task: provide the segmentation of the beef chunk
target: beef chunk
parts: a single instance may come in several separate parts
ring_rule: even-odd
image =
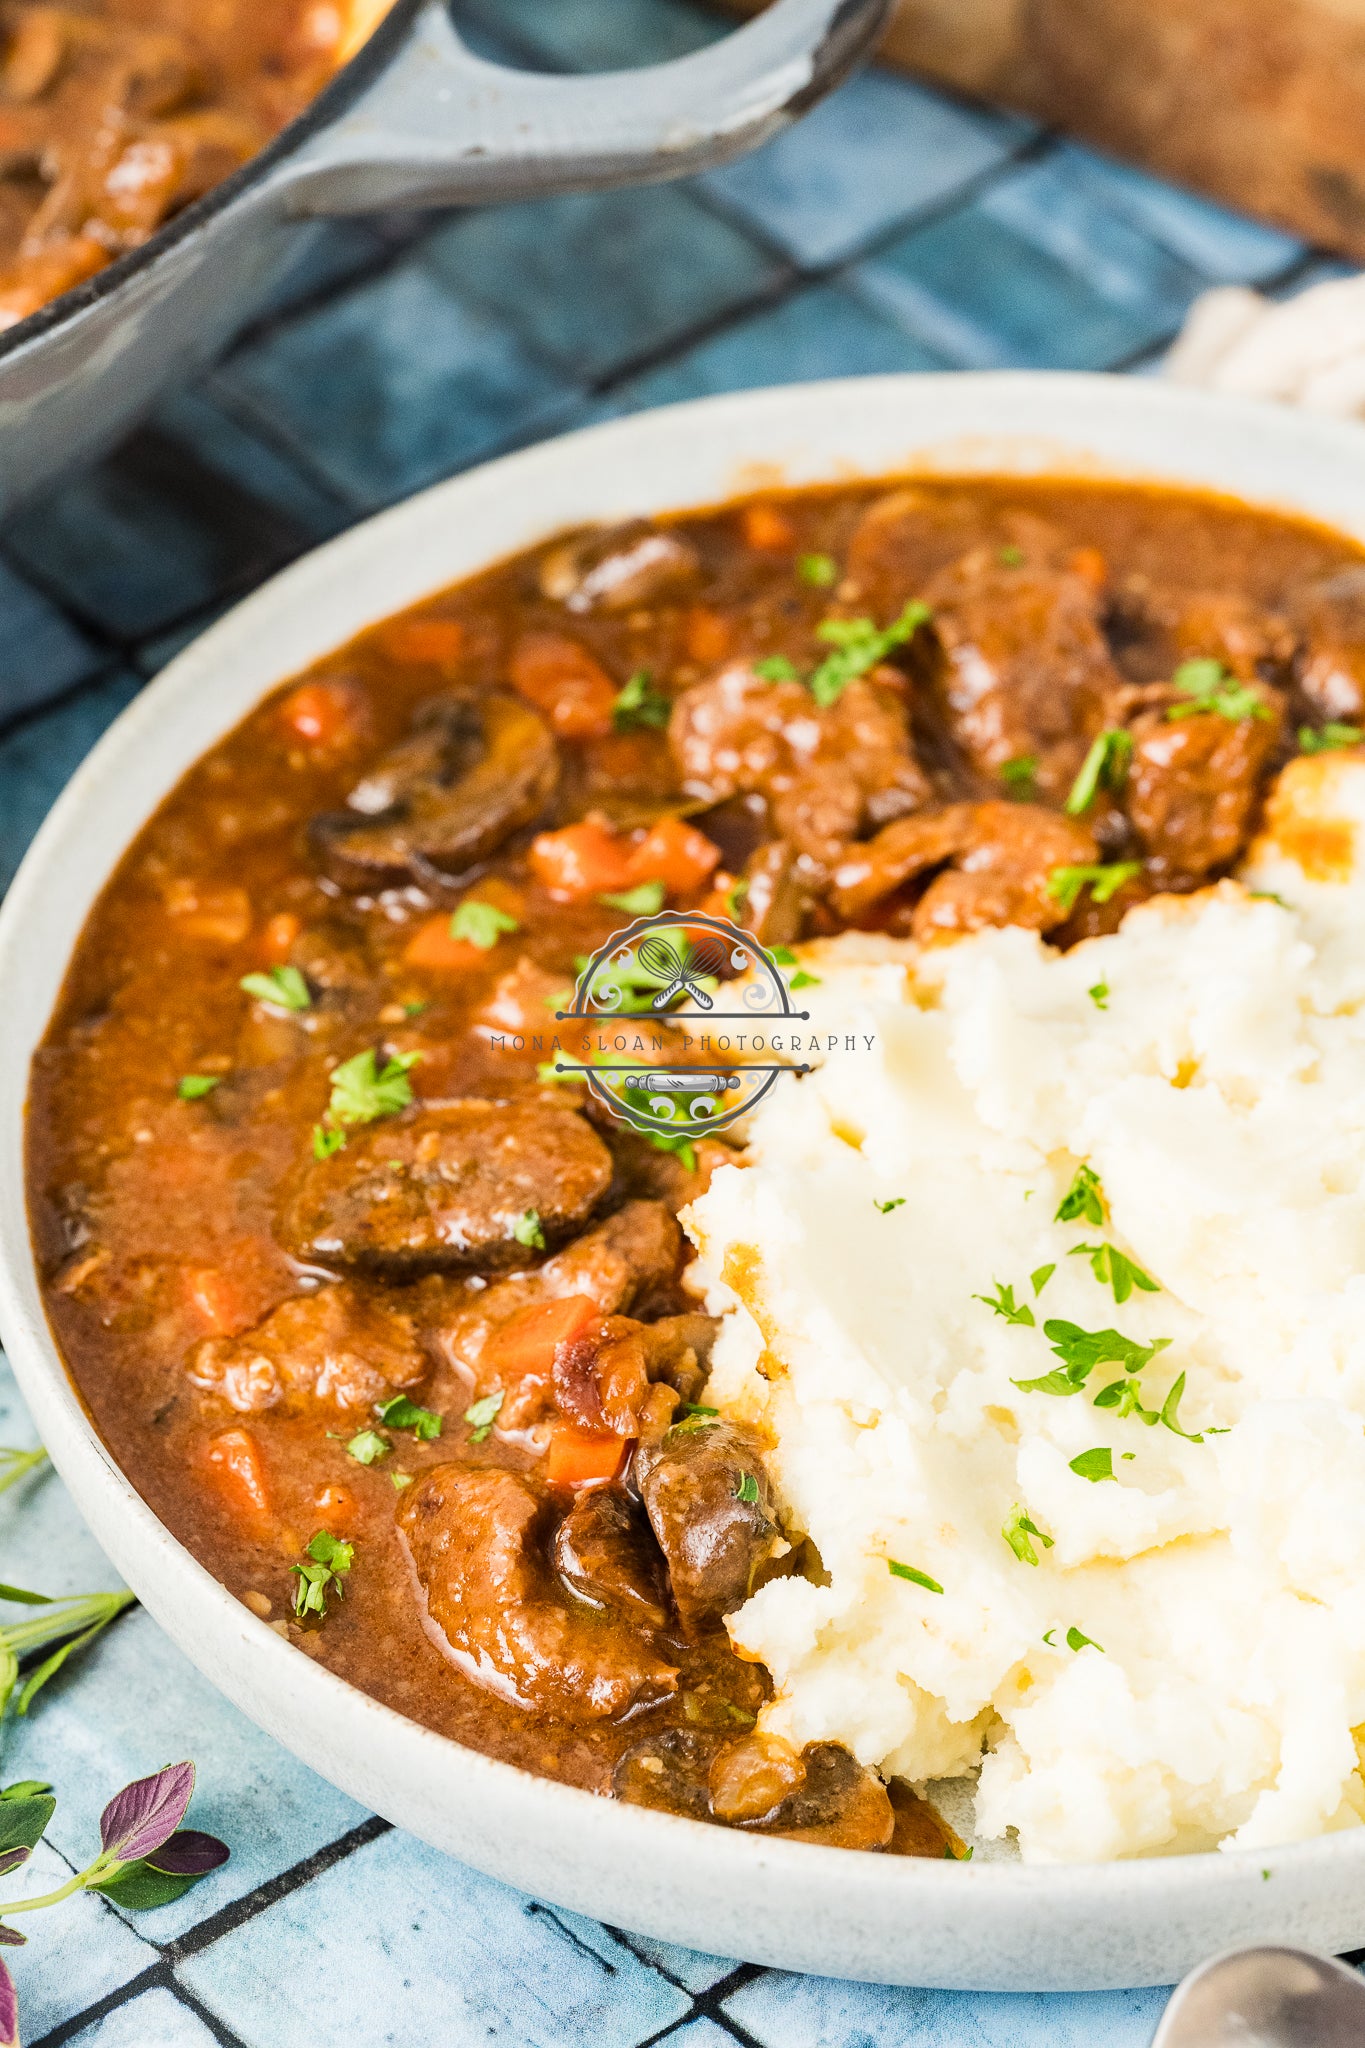
[[[662,1560],[640,1505],[621,1486],[612,1485],[582,1491],[554,1534],[553,1566],[576,1597],[594,1607],[613,1610],[653,1628],[662,1628],[668,1619]]]
[[[1197,881],[1236,858],[1252,828],[1261,779],[1279,741],[1282,719],[1277,699],[1268,690],[1262,694],[1266,716],[1231,720],[1210,711],[1173,721],[1160,709],[1143,713],[1133,725],[1134,750],[1128,773],[1125,801],[1128,814],[1154,880],[1164,884]]]
[[[409,1390],[421,1383],[429,1367],[409,1316],[342,1281],[285,1301],[253,1329],[237,1336],[208,1338],[195,1345],[187,1362],[188,1376],[196,1386],[219,1395],[240,1412],[306,1413],[316,1407],[364,1412],[393,1389]]]
[[[668,734],[687,791],[715,804],[741,793],[761,794],[769,803],[774,834],[792,845],[813,880],[822,877],[847,839],[908,812],[927,799],[930,786],[913,753],[905,712],[896,690],[866,678],[850,681],[833,705],[821,709],[800,683],[764,681],[747,662],[737,662],[683,693],[675,704]]]
[[[1297,678],[1303,694],[1324,721],[1358,723],[1365,717],[1365,566],[1351,566],[1301,589],[1292,600],[1291,615],[1301,641]]]
[[[580,535],[553,547],[542,559],[538,580],[542,594],[578,614],[593,612],[617,614],[681,598],[700,576],[702,563],[694,545],[683,537],[642,522]]]
[[[543,1236],[550,1242],[583,1223],[607,1192],[611,1177],[611,1158],[600,1138],[574,1110],[539,1100],[515,1102],[472,1099],[414,1111],[351,1135],[345,1149],[327,1160],[309,1160],[296,1176],[282,1209],[281,1230],[285,1241],[301,1258],[405,1276],[465,1266],[503,1267],[530,1261],[534,1250],[513,1233],[529,1211],[536,1211]]]
[[[780,1534],[758,1445],[748,1431],[724,1421],[691,1422],[672,1428],[657,1442],[641,1444],[634,1459],[633,1478],[668,1566],[671,1589],[683,1627],[690,1636],[700,1635],[738,1608],[750,1594],[758,1570],[772,1555]]]
[[[1095,838],[1083,824],[1043,807],[1000,801],[949,806],[892,824],[867,844],[851,848],[834,875],[831,899],[841,916],[856,920],[907,883],[934,867],[948,867],[931,882],[908,918],[916,939],[1013,923],[1044,932],[1063,923],[1066,913],[1047,885],[1058,867],[1093,864],[1099,859]]]
[[[647,1324],[625,1317],[608,1317],[563,1345],[556,1352],[553,1369],[555,1399],[561,1413],[586,1431],[608,1431],[626,1437],[639,1437],[654,1385],[665,1384],[682,1400],[691,1400],[700,1385],[718,1325],[715,1319],[693,1312]]]
[[[622,1625],[619,1615],[596,1614],[558,1590],[545,1555],[549,1509],[526,1479],[510,1472],[447,1464],[433,1468],[405,1494],[397,1512],[397,1526],[424,1598],[426,1618],[437,1643],[471,1679],[523,1707],[579,1722],[616,1718],[637,1704],[661,1699],[676,1690],[677,1673],[639,1633]]]

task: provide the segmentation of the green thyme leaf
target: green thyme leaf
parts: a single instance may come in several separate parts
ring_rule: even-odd
[[[288,1012],[301,1012],[311,1007],[311,996],[304,977],[298,968],[291,965],[278,965],[265,972],[251,973],[241,978],[238,986],[256,1000]]]
[[[1085,1647],[1094,1647],[1103,1654],[1103,1647],[1080,1631],[1076,1626],[1068,1627],[1066,1638],[1067,1645],[1074,1652],[1078,1652]]]
[[[1299,728],[1298,740],[1301,751],[1307,755],[1353,747],[1365,740],[1365,729],[1348,723],[1329,722],[1317,729],[1305,725]]]
[[[814,588],[828,588],[838,580],[839,568],[835,559],[828,554],[812,552],[799,555],[796,562],[797,573],[801,581]]]
[[[644,882],[626,891],[601,894],[597,900],[602,904],[619,910],[633,917],[656,915],[662,909],[666,895],[665,885],[660,879]]]
[[[1102,788],[1117,792],[1123,786],[1133,749],[1131,734],[1120,728],[1110,728],[1100,733],[1092,743],[1066,801],[1065,810],[1068,815],[1079,816],[1088,808]]]
[[[888,1567],[891,1575],[911,1582],[935,1594],[943,1594],[944,1588],[934,1579],[912,1567],[896,1561],[888,1559]]]
[[[1001,1531],[1003,1538],[1020,1561],[1036,1567],[1040,1561],[1033,1542],[1041,1542],[1045,1548],[1053,1548],[1053,1539],[1042,1531],[1029,1517],[1017,1502],[1010,1509]]]
[[[413,1093],[407,1074],[422,1058],[419,1052],[401,1053],[391,1056],[381,1070],[374,1049],[368,1048],[332,1070],[328,1117],[333,1128],[366,1123],[399,1113],[412,1103]]]
[[[430,1441],[440,1438],[444,1421],[438,1413],[416,1405],[407,1395],[399,1394],[375,1405],[377,1415],[390,1428],[409,1430],[421,1441]]]
[[[1069,1469],[1078,1476],[1093,1483],[1114,1479],[1112,1467],[1112,1449],[1102,1446],[1083,1452],[1069,1462]]]
[[[1032,1310],[1027,1304],[1015,1304],[1013,1284],[1006,1285],[997,1281],[993,1283],[996,1290],[994,1297],[975,1293],[972,1298],[981,1301],[991,1309],[993,1313],[1013,1325],[1034,1326],[1035,1320]]]
[[[818,707],[827,708],[836,702],[849,682],[875,668],[893,648],[910,640],[918,629],[930,620],[931,609],[918,599],[907,603],[898,617],[882,630],[869,618],[825,620],[816,629],[816,636],[834,648],[810,676],[807,686]]]
[[[1128,861],[1104,864],[1063,865],[1055,868],[1050,872],[1046,885],[1047,892],[1067,915],[1073,910],[1084,888],[1088,885],[1095,905],[1106,904],[1126,882],[1141,874],[1142,862]]]
[[[449,932],[452,939],[467,942],[484,951],[490,950],[496,945],[501,934],[514,932],[519,929],[519,920],[492,904],[471,898],[461,903],[450,918]]]
[[[464,1412],[464,1421],[471,1425],[471,1443],[481,1443],[488,1439],[506,1397],[503,1390],[496,1391],[477,1400]]]
[[[1213,713],[1235,723],[1250,718],[1269,719],[1271,714],[1268,706],[1252,686],[1238,681],[1220,659],[1200,657],[1181,662],[1172,675],[1172,685],[1185,694],[1186,702],[1169,707],[1166,715],[1169,722],[1200,714]]]
[[[546,1241],[538,1210],[532,1208],[522,1213],[512,1225],[512,1235],[515,1241],[527,1248],[546,1249]]]
[[[190,1101],[197,1100],[207,1096],[220,1085],[221,1076],[186,1074],[180,1078],[177,1088],[177,1094],[180,1099]]]
[[[668,725],[672,707],[671,698],[657,688],[649,669],[641,669],[633,673],[615,697],[612,708],[613,726],[619,731],[663,728]]]
[[[1135,1288],[1145,1292],[1161,1292],[1159,1285],[1142,1269],[1107,1241],[1096,1245],[1082,1244],[1072,1248],[1068,1256],[1085,1256],[1089,1258],[1094,1277],[1102,1285],[1111,1285],[1116,1303],[1121,1304],[1127,1301]]]
[[[357,1433],[346,1445],[347,1454],[356,1461],[366,1466],[372,1465],[390,1453],[393,1447],[389,1440],[377,1432],[367,1429]]]
[[[1055,1214],[1054,1221],[1067,1222],[1079,1219],[1101,1227],[1105,1220],[1103,1189],[1098,1177],[1088,1165],[1083,1164],[1078,1168],[1068,1191]]]

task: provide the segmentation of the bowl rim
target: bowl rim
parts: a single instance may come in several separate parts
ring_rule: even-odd
[[[1270,1864],[1276,1876],[1365,1882],[1365,1827],[1277,1847],[1047,1866],[980,1860],[948,1869],[936,1860],[892,1858],[754,1836],[612,1801],[485,1755],[412,1721],[294,1649],[240,1603],[162,1524],[107,1451],[73,1385],[41,1310],[35,1259],[24,1218],[23,1106],[32,1043],[27,1034],[5,1065],[17,1072],[0,1086],[0,1332],[38,1429],[81,1511],[151,1613],[203,1669],[184,1603],[206,1618],[202,1636],[237,1646],[251,1679],[207,1667],[212,1682],[313,1768],[337,1782],[325,1744],[306,1733],[343,1723],[358,1750],[385,1749],[416,1782],[433,1771],[457,1793],[536,1827],[548,1815],[563,1832],[601,1836],[612,1852],[674,1864],[685,1878],[767,1879],[811,1896],[836,1890],[852,1902],[889,1893],[907,1912],[947,1896],[985,1908],[1046,1900],[1049,1915],[1159,1899],[1172,1917],[1209,1890],[1252,1901]],[[1251,401],[1084,373],[988,372],[854,378],[725,394],[600,423],[498,459],[405,499],[305,555],[232,608],[140,691],[82,762],[37,832],[0,911],[0,986],[26,983],[33,935],[62,884],[65,857],[128,783],[139,784],[139,753],[172,709],[205,725],[196,749],[152,795],[138,795],[138,829],[188,766],[247,714],[246,702],[224,716],[205,686],[261,628],[298,615],[369,562],[402,554],[409,536],[477,512],[480,497],[535,499],[550,466],[577,464],[587,476],[637,451],[684,441],[696,426],[716,439],[746,424],[758,438],[811,408],[873,417],[882,407],[935,411],[939,395],[1027,419],[1033,399],[1075,414],[1082,438],[1069,447],[1057,434],[1043,437],[991,427],[986,440],[1023,451],[1021,472],[1182,484],[1169,468],[1087,462],[1086,422],[1122,414],[1128,424],[1220,420],[1232,443],[1268,438],[1284,451],[1309,448],[1319,468],[1342,467],[1341,517],[1306,513],[1350,532],[1348,474],[1365,481],[1365,427],[1291,414]],[[1231,485],[1228,494],[1271,510],[1306,516],[1294,494],[1255,498]],[[357,1797],[383,1800],[382,1772],[371,1791],[358,1765],[339,1780]],[[655,510],[686,509],[686,497],[652,488],[642,495]],[[490,562],[557,529],[530,517],[525,540],[484,557]],[[82,896],[81,925],[113,869],[110,860]],[[297,670],[269,657],[273,675],[252,701]],[[792,487],[747,465],[752,489]],[[953,474],[953,443],[928,440],[949,455],[928,473]],[[1355,537],[1365,541],[1365,493],[1356,491]],[[341,645],[355,627],[326,632],[322,645]],[[890,481],[914,472],[890,463],[881,473]],[[421,1819],[407,1810],[401,1823],[421,1835]],[[506,1874],[491,1848],[481,1867]],[[53,985],[59,987],[71,954],[65,949]],[[375,619],[415,600],[398,596]],[[558,1896],[549,1871],[543,1895]]]

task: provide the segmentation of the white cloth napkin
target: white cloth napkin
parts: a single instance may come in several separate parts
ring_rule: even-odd
[[[1270,301],[1249,288],[1234,286],[1211,289],[1194,303],[1162,369],[1173,381],[1284,402],[1333,415],[1365,418],[1365,278],[1364,274],[1321,283],[1284,302]]]

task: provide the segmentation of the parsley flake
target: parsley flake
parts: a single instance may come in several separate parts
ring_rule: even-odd
[[[298,968],[291,965],[278,965],[263,973],[257,972],[242,977],[239,984],[242,990],[258,1001],[287,1012],[301,1012],[311,1007],[311,996],[305,978]]]
[[[327,1160],[346,1147],[346,1137],[344,1131],[328,1128],[322,1124],[314,1126],[312,1137],[312,1150],[314,1158],[319,1161]]]
[[[498,1390],[475,1401],[464,1413],[464,1421],[471,1425],[471,1442],[476,1444],[486,1441],[492,1430],[504,1401],[505,1395],[503,1390]]]
[[[661,729],[668,725],[672,707],[671,699],[656,687],[650,670],[640,669],[633,673],[615,697],[612,707],[612,723],[617,731]]]
[[[1317,729],[1305,725],[1299,728],[1298,740],[1301,751],[1307,755],[1353,747],[1365,740],[1365,730],[1352,724],[1329,722]]]
[[[1020,1561],[1035,1567],[1040,1563],[1034,1544],[1034,1540],[1042,1543],[1045,1548],[1053,1548],[1053,1539],[1042,1531],[1017,1502],[1011,1508],[1002,1527],[1002,1537]]]
[[[1055,1640],[1056,1631],[1055,1626],[1043,1635],[1042,1641],[1052,1647],[1056,1647]]]
[[[1000,546],[997,551],[997,560],[1002,567],[1015,568],[1023,566],[1026,560],[1024,550],[1016,544],[1011,543]]]
[[[943,1594],[944,1588],[934,1579],[912,1567],[888,1558],[887,1563],[891,1575],[911,1582],[935,1594]]]
[[[740,1476],[735,1492],[737,1500],[747,1505],[758,1505],[760,1498],[760,1493],[757,1480],[751,1472],[745,1471]]]
[[[519,920],[490,903],[471,898],[460,904],[449,921],[449,933],[452,939],[466,942],[483,951],[492,950],[502,933],[511,933],[519,929]]]
[[[299,1619],[315,1615],[320,1622],[327,1615],[327,1595],[332,1592],[339,1601],[344,1595],[343,1579],[350,1571],[354,1558],[354,1546],[323,1530],[315,1534],[307,1547],[306,1561],[292,1566],[291,1571],[298,1576],[299,1584],[294,1590],[293,1609]]]
[[[797,574],[802,582],[814,588],[828,588],[838,580],[839,571],[838,564],[832,556],[825,553],[813,552],[797,556],[796,566]]]
[[[1111,1286],[1116,1303],[1121,1304],[1127,1301],[1135,1288],[1145,1292],[1161,1291],[1158,1283],[1110,1243],[1104,1242],[1096,1245],[1084,1244],[1073,1247],[1068,1256],[1085,1256],[1089,1258],[1093,1275],[1100,1284]]]
[[[1012,797],[1025,802],[1035,794],[1035,782],[1039,764],[1037,755],[1028,754],[1014,757],[1002,763],[999,771],[1001,780],[1005,783]]]
[[[1133,749],[1132,736],[1123,728],[1109,728],[1098,734],[1089,749],[1068,796],[1064,808],[1068,815],[1079,816],[1087,810],[1102,788],[1117,792],[1123,787]]]
[[[751,664],[752,673],[762,680],[770,682],[800,681],[800,672],[788,656],[779,654],[761,658]]]
[[[905,1198],[891,1198],[885,1201],[874,1200],[874,1206],[880,1213],[885,1214],[905,1205]]]
[[[177,1095],[181,1100],[191,1101],[204,1098],[220,1085],[222,1076],[187,1074],[180,1078],[177,1087]]]
[[[1102,1011],[1107,1010],[1109,997],[1111,992],[1108,984],[1101,981],[1093,985],[1088,989],[1087,994],[1097,1009]]]
[[[718,1408],[701,1404],[684,1402],[682,1405],[684,1413],[690,1417],[717,1418],[720,1412]]]
[[[406,1395],[400,1394],[375,1404],[376,1412],[382,1421],[391,1428],[409,1430],[421,1441],[430,1441],[440,1438],[444,1421],[439,1414],[417,1405]]]
[[[363,1124],[398,1113],[410,1105],[414,1097],[408,1074],[421,1058],[420,1052],[394,1054],[379,1068],[374,1048],[368,1048],[333,1069],[328,1116],[332,1127]]]
[[[1094,1367],[1107,1363],[1118,1363],[1130,1373],[1137,1373],[1172,1340],[1162,1338],[1144,1346],[1112,1329],[1089,1332],[1068,1321],[1054,1319],[1044,1323],[1043,1332],[1062,1367],[1038,1378],[1013,1382],[1019,1389],[1066,1397],[1081,1391]]]
[[[1088,1165],[1082,1164],[1077,1170],[1072,1182],[1054,1217],[1054,1221],[1067,1222],[1079,1219],[1101,1227],[1105,1220],[1103,1189],[1098,1177]]]
[[[598,899],[603,905],[618,909],[633,917],[656,915],[663,908],[667,889],[661,879],[644,882],[627,891],[601,894]]]
[[[816,627],[816,636],[835,649],[812,672],[807,686],[818,707],[827,708],[835,704],[848,683],[876,667],[892,649],[908,641],[931,617],[930,608],[920,600],[911,600],[887,627],[879,630],[870,618],[828,619]]]
[[[811,974],[804,969],[798,969],[789,983],[789,987],[792,992],[797,992],[807,987],[821,985],[821,978]]]
[[[414,1483],[413,1476],[400,1470],[394,1470],[389,1474],[391,1483],[395,1491],[400,1492]]]
[[[1079,1628],[1073,1626],[1068,1628],[1066,1636],[1066,1643],[1073,1652],[1078,1652],[1085,1647],[1095,1647],[1101,1654],[1105,1654],[1102,1646],[1081,1632]]]
[[[1035,1320],[1032,1310],[1027,1304],[1015,1304],[1013,1284],[1006,1285],[996,1281],[994,1285],[996,1290],[995,1297],[975,1293],[972,1298],[981,1301],[990,1308],[994,1314],[1005,1319],[1009,1324],[1033,1327]]]
[[[749,882],[745,877],[738,877],[726,891],[724,899],[727,914],[732,921],[738,922],[749,897]]]
[[[1069,1462],[1069,1469],[1078,1476],[1093,1483],[1115,1479],[1112,1467],[1112,1449],[1102,1445],[1082,1453]]]
[[[1040,1266],[1033,1271],[1030,1278],[1035,1298],[1039,1295],[1056,1269],[1055,1263],[1049,1263]]]
[[[1179,1436],[1192,1443],[1203,1443],[1203,1434],[1189,1432],[1179,1423],[1178,1410],[1186,1386],[1186,1375],[1182,1371],[1167,1395],[1159,1414],[1160,1423]]]
[[[1167,721],[1175,721],[1199,714],[1213,713],[1235,723],[1249,718],[1270,719],[1270,709],[1252,686],[1239,681],[1220,659],[1200,657],[1181,662],[1171,677],[1173,687],[1182,692],[1186,701],[1169,707]]]
[[[1104,864],[1065,865],[1054,868],[1049,874],[1046,885],[1047,894],[1057,903],[1065,914],[1070,914],[1086,886],[1090,887],[1093,902],[1098,906],[1107,903],[1124,884],[1142,872],[1142,862],[1127,861]]]
[[[393,1447],[389,1440],[377,1432],[367,1429],[356,1434],[346,1445],[347,1454],[356,1461],[366,1466],[372,1465],[389,1454]]]
[[[527,1248],[546,1250],[546,1242],[538,1210],[531,1208],[522,1213],[512,1225],[512,1236],[516,1242]]]
[[[1093,1404],[1097,1409],[1114,1410],[1120,1420],[1132,1416],[1147,1427],[1155,1426],[1159,1418],[1157,1411],[1146,1408],[1142,1403],[1140,1384],[1136,1379],[1124,1378],[1110,1383],[1095,1396]]]

